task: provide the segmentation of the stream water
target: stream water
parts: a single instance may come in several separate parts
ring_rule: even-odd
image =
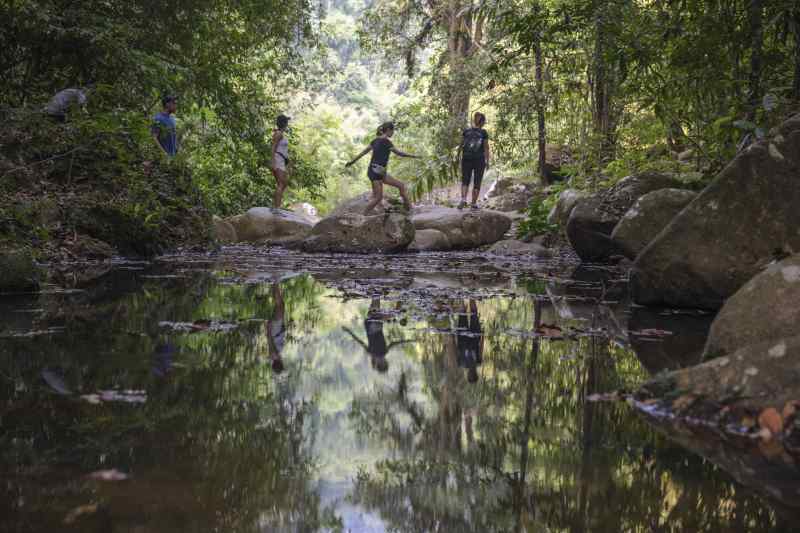
[[[305,256],[278,250],[227,248],[217,254],[167,257],[153,263],[121,263],[93,282],[39,295],[0,299],[0,531],[172,532],[331,531],[487,532],[502,531],[782,531],[797,523],[798,511],[787,498],[773,498],[758,475],[740,477],[710,452],[652,426],[624,402],[595,402],[596,395],[636,387],[657,371],[697,363],[712,316],[631,308],[625,279],[611,268],[577,266],[565,261],[534,263],[493,261],[471,254],[370,257]],[[789,480],[789,489],[800,489],[800,479]]]

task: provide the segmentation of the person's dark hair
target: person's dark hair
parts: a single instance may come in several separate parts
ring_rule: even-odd
[[[395,128],[394,122],[388,121],[386,122],[385,122],[379,126],[376,132],[376,136],[380,136],[389,131],[393,131]]]
[[[486,122],[486,117],[483,113],[479,112],[475,112],[473,116],[473,121],[475,125],[479,127],[483,126]]]
[[[478,375],[477,368],[473,367],[469,367],[467,373],[467,379],[469,383],[475,383],[477,382],[479,377]]]
[[[271,363],[272,370],[276,373],[280,373],[284,371],[284,366],[282,360],[283,359],[273,359]]]
[[[285,115],[282,114],[278,116],[276,120],[276,124],[278,129],[283,129],[287,127],[289,122],[291,118]]]
[[[161,100],[163,108],[164,107],[166,107],[168,103],[173,102],[177,102],[177,97],[173,95],[165,94],[167,95],[163,95]]]

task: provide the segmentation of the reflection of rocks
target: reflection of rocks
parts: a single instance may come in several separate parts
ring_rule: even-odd
[[[625,178],[609,189],[594,194],[577,202],[569,217],[566,228],[566,233],[572,246],[583,261],[602,261],[620,252],[611,239],[611,235],[617,224],[639,198],[647,193],[666,188],[680,188],[680,181],[671,176],[657,173],[645,173]]]
[[[511,219],[504,214],[494,211],[482,209],[478,210],[449,208],[434,206],[428,206],[415,209],[412,218],[415,230],[438,230],[445,235],[452,249],[467,249],[494,243],[501,239],[511,226]]]
[[[12,293],[27,292],[37,290],[39,285],[39,274],[32,255],[29,251],[22,249],[7,249],[5,250],[0,250],[0,293]]]
[[[310,252],[357,253],[384,253],[404,250],[413,240],[415,231],[409,217],[395,213],[368,216],[353,214],[332,215],[325,218],[316,225],[309,236],[302,244],[303,249]]]
[[[703,350],[713,318],[711,314],[702,314],[676,313],[649,308],[633,307],[629,321],[629,333],[630,343],[638,358],[649,373],[654,374],[664,370],[674,370],[701,363]]]
[[[800,255],[795,255],[769,267],[747,283],[725,303],[713,325],[706,349],[706,358],[729,354],[743,346],[759,342],[772,343],[776,359],[781,350],[780,346],[784,339],[800,335]]]
[[[669,223],[673,218],[695,198],[696,194],[691,191],[676,189],[663,189],[646,194],[639,198],[616,226],[611,236],[618,249],[629,259],[635,259],[639,252],[645,248]]]
[[[715,309],[772,260],[775,254],[800,250],[800,188],[798,184],[798,169],[800,165],[800,114],[778,127],[774,138],[756,143],[738,155],[693,202],[682,211],[637,258],[632,276],[632,290],[636,301],[641,304]]]
[[[289,211],[262,207],[253,207],[244,214],[231,217],[225,220],[233,226],[238,241],[265,244],[289,243],[299,241],[307,236],[313,225],[310,221]]]

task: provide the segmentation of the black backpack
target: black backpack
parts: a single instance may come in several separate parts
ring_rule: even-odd
[[[483,144],[484,140],[483,133],[480,129],[475,128],[471,128],[464,131],[463,135],[462,154],[465,159],[481,159],[484,155],[484,148]]]

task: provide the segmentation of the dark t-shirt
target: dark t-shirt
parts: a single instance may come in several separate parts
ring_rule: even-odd
[[[382,137],[378,137],[371,142],[372,152],[370,167],[374,164],[379,165],[385,168],[388,164],[390,153],[393,146],[392,142],[388,139]]]
[[[466,159],[478,159],[482,160],[485,159],[485,149],[486,143],[489,139],[489,134],[484,128],[468,128],[463,131],[462,136],[466,144],[468,138],[480,137],[480,146],[474,147],[471,151],[465,145],[463,148],[463,157]],[[473,131],[477,133],[477,135],[472,135]]]

